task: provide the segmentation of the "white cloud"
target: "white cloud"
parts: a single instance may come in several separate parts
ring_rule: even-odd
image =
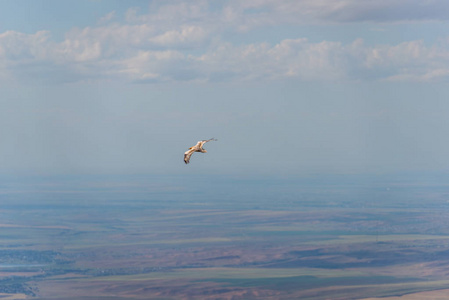
[[[109,13],[99,19],[98,23],[101,24],[107,23],[115,18],[116,14],[115,11],[113,11]]]
[[[249,80],[254,79],[276,79],[288,77],[295,77],[305,80],[321,79],[325,80],[342,78],[344,70],[341,65],[341,57],[344,53],[343,47],[340,43],[330,42],[310,43],[305,39],[299,39],[293,40],[290,39],[281,41],[278,45],[271,46],[265,43],[259,44],[253,44],[236,47],[229,44],[222,45],[196,59],[203,65],[203,68],[213,75],[223,73],[239,79]]]
[[[177,30],[170,30],[154,37],[149,39],[149,41],[157,45],[169,47],[172,46],[189,44],[198,43],[204,40],[207,35],[206,30],[199,26],[181,26],[181,28]]]
[[[44,59],[47,55],[47,49],[46,45],[50,44],[49,37],[49,32],[45,31],[40,31],[34,34],[26,34],[18,32],[12,31],[8,31],[0,34],[0,54],[2,58],[10,62],[17,61],[17,62],[22,61],[29,59],[33,60],[36,59]]]
[[[449,63],[449,49],[443,45],[427,47],[422,41],[411,41],[392,46],[387,45],[368,48],[365,61],[366,69],[376,71],[383,75],[381,79],[415,81],[426,81],[443,79],[448,77]]]
[[[119,68],[115,71],[121,74],[125,74],[125,76],[132,80],[139,81],[168,81],[173,79],[174,75],[178,70],[175,65],[178,64],[185,64],[185,57],[181,52],[170,50],[166,50],[162,51],[141,51],[134,56],[126,59],[119,62]]]
[[[420,41],[414,41],[395,45],[365,46],[362,40],[357,40],[350,44],[345,45],[341,43],[325,41],[318,43],[312,43],[304,39],[286,39],[273,46],[263,43],[236,47],[229,44],[222,45],[198,58],[203,68],[213,75],[222,73],[231,74],[239,79],[275,79],[289,77],[295,77],[302,80],[373,80],[396,79],[425,81],[445,78],[449,69],[449,49],[433,46],[428,48]]]
[[[389,16],[383,20],[439,19],[441,12],[431,14],[431,8],[440,8],[443,12],[449,4],[438,0],[420,1],[410,0],[406,6],[404,0],[375,1],[361,0],[323,0],[283,1],[267,0],[229,1],[220,6],[206,0],[190,2],[153,2],[148,14],[140,14],[134,9],[128,10],[125,23],[104,23],[95,27],[75,28],[68,32],[62,42],[55,42],[48,31],[41,31],[31,34],[9,31],[0,34],[0,76],[23,78],[35,76],[41,79],[80,80],[84,78],[105,79],[117,79],[134,81],[247,80],[295,78],[302,80],[412,80],[429,81],[447,78],[449,67],[449,48],[446,40],[430,46],[418,40],[392,45],[366,46],[361,39],[346,44],[334,41],[311,42],[304,38],[284,39],[275,45],[265,42],[236,45],[225,39],[226,33],[244,30],[273,23],[300,22],[323,20],[338,22],[371,21],[382,21],[378,12],[392,9]],[[99,21],[106,22],[114,18],[114,11]],[[400,6],[405,11],[399,12]]]
[[[205,48],[198,54],[188,54],[182,49],[167,47],[173,43],[180,43],[182,39],[194,35],[201,40],[202,34],[188,28],[173,35],[171,31],[151,39],[146,38],[152,30],[143,29],[139,26],[122,26],[114,25],[113,27],[87,28],[71,34],[61,43],[51,41],[47,32],[39,32],[33,35],[11,32],[0,35],[0,59],[3,74],[25,72],[28,67],[38,68],[42,65],[42,76],[51,76],[52,67],[59,73],[64,71],[77,77],[105,78],[114,77],[129,80],[232,80],[277,79],[289,77],[295,77],[302,80],[352,80],[356,79],[421,80],[432,80],[447,77],[449,68],[449,50],[443,45],[426,46],[422,41],[413,41],[392,45],[366,46],[360,39],[346,45],[339,42],[323,41],[315,44],[305,39],[286,39],[277,44],[257,43],[237,46],[227,42],[220,42]],[[141,35],[125,33],[133,28],[140,29]],[[154,46],[166,45],[167,49],[158,49]]]

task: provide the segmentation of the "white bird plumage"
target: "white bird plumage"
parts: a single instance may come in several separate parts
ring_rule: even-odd
[[[190,162],[190,158],[194,152],[196,152],[207,153],[207,152],[203,147],[204,144],[210,141],[217,141],[217,139],[211,138],[211,139],[199,141],[197,143],[195,146],[189,148],[184,154],[184,160],[185,164],[188,164]]]

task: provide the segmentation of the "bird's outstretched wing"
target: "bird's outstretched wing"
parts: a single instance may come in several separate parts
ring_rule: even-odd
[[[213,138],[211,138],[211,139],[199,141],[198,143],[200,143],[200,147],[203,147],[204,144],[210,141],[217,141],[217,139]]]
[[[188,164],[190,162],[190,158],[195,151],[195,149],[190,149],[184,153],[184,160],[185,164]]]

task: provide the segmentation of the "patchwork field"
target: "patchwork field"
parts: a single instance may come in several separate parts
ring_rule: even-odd
[[[436,300],[449,285],[449,209],[445,187],[397,187],[396,191],[380,189],[378,184],[373,188],[361,185],[304,187],[299,185],[286,190],[282,199],[276,198],[280,185],[267,187],[273,194],[263,191],[250,196],[229,184],[216,193],[209,193],[191,200],[186,195],[198,195],[197,191],[184,191],[166,196],[160,192],[152,193],[145,179],[132,193],[128,190],[111,191],[111,183],[105,188],[86,188],[86,181],[75,185],[77,192],[65,182],[18,195],[4,191],[2,200],[0,232],[0,299],[281,299],[418,299],[423,295],[430,295]],[[227,189],[230,195],[223,196]],[[370,203],[373,197],[379,200]]]

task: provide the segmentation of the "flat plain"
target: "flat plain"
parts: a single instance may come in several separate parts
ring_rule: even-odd
[[[100,177],[85,178],[5,179],[1,187],[0,232],[0,299],[112,299],[384,299],[418,299],[423,295],[432,295],[437,298],[449,285],[449,189],[444,180],[379,178],[342,178],[283,180],[235,180],[198,177],[186,182],[184,178],[159,178],[148,176],[118,178]]]

